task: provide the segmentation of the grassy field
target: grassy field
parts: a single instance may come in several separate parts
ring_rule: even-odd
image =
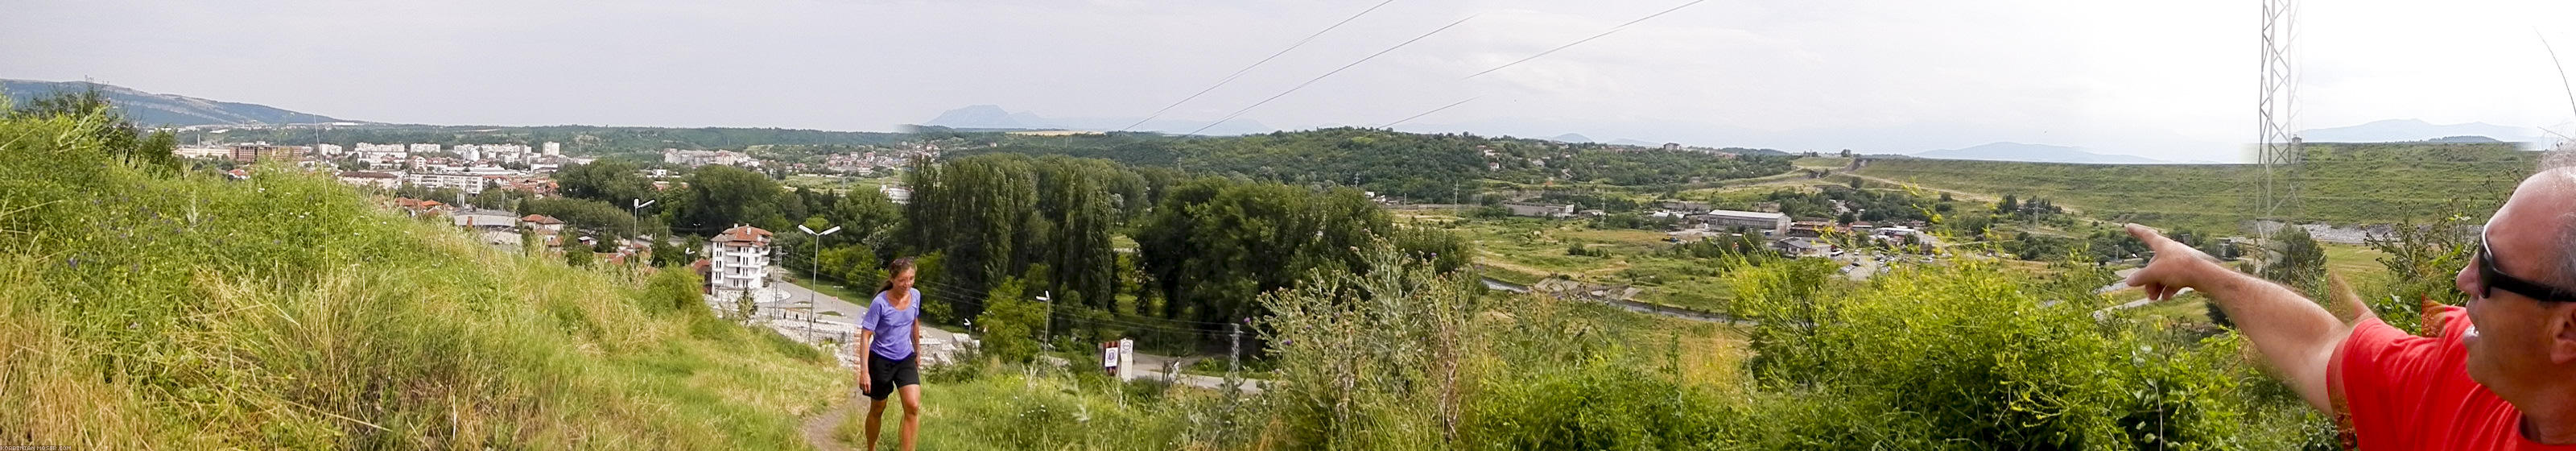
[[[1594,229],[1585,221],[1528,218],[1462,219],[1448,212],[1400,211],[1398,217],[1410,223],[1426,225],[1456,233],[1473,243],[1479,252],[1476,263],[1484,266],[1484,275],[1525,285],[1550,277],[1563,277],[1594,284],[1623,284],[1647,288],[1637,300],[1705,311],[1720,311],[1731,291],[1714,265],[1706,261],[1658,254],[1669,245],[1663,232],[1632,229]],[[1569,249],[1580,246],[1591,255],[1570,255]]]
[[[437,219],[408,219],[326,176],[262,165],[248,181],[138,167],[110,157],[70,119],[0,118],[0,186],[0,256],[0,409],[0,441],[91,449],[799,449],[795,419],[846,389],[844,376],[821,352],[770,333],[715,319],[700,302],[695,277],[686,273],[566,267],[559,259],[496,250]]]
[[[1827,157],[1801,157],[1792,161],[1793,167],[1804,169],[1840,169],[1850,164],[1851,158]]]
[[[2257,217],[2254,194],[2262,169],[2255,165],[2103,165],[1912,159],[1873,160],[1859,174],[1966,192],[2045,198],[2103,220],[2208,230],[2240,230],[2240,222]],[[2452,211],[2481,216],[2493,210],[2520,179],[2533,171],[2539,154],[2518,150],[2508,144],[2310,144],[2301,176],[2303,206],[2290,216],[2299,220],[2343,224],[2392,222],[2403,219],[2424,219]]]

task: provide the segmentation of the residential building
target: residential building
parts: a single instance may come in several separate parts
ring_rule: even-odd
[[[405,175],[405,183],[426,188],[448,188],[457,189],[468,194],[480,194],[484,188],[483,177],[477,175],[428,172],[412,172]]]
[[[900,205],[908,204],[912,193],[910,189],[904,187],[893,185],[881,185],[880,190],[891,202]]]
[[[390,189],[399,187],[403,180],[401,176],[396,174],[380,172],[352,171],[344,171],[337,174],[337,179],[344,183],[364,187],[374,187]]]
[[[549,156],[561,156],[561,145],[557,142],[544,142],[542,145],[542,154]]]
[[[1543,204],[1512,202],[1505,202],[1501,205],[1509,210],[1512,215],[1519,216],[1544,217],[1568,217],[1575,214],[1575,206],[1570,204]]]
[[[300,161],[306,149],[300,146],[291,146],[256,144],[236,144],[228,146],[233,161],[241,163],[249,163],[265,160]]]
[[[772,232],[746,225],[737,225],[715,236],[709,243],[705,253],[710,262],[708,280],[710,293],[717,299],[730,300],[750,293],[754,296],[768,288],[767,278]]]
[[[1792,237],[1772,241],[1772,249],[1787,256],[1794,257],[1816,256],[1827,255],[1839,252],[1834,246],[1818,241],[1804,237]]]
[[[227,146],[202,146],[190,145],[176,147],[173,153],[177,156],[184,158],[207,159],[224,159],[232,157],[232,150]]]
[[[455,211],[451,216],[452,223],[459,227],[482,230],[500,230],[515,229],[519,222],[515,214],[508,211],[485,209],[469,209]]]
[[[1838,233],[1842,231],[1835,223],[1819,221],[1803,221],[1791,223],[1788,229],[1787,236],[1794,237],[1820,237],[1828,233]]]
[[[405,198],[396,198],[395,207],[412,216],[443,214],[451,209],[442,203],[434,200],[420,200]]]
[[[335,144],[316,144],[315,149],[317,154],[323,156],[336,156],[342,154],[344,149],[343,147]]]
[[[564,227],[565,222],[545,215],[532,214],[519,218],[520,226],[536,231],[541,234],[553,234],[560,233]]]
[[[408,153],[436,153],[442,151],[441,145],[437,144],[408,144]]]

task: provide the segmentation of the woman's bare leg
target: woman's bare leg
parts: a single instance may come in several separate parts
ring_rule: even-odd
[[[887,401],[881,400],[872,400],[865,422],[864,434],[866,441],[866,450],[875,451],[878,438],[882,415],[886,409]]]
[[[904,408],[903,417],[900,429],[900,441],[901,449],[905,451],[914,451],[919,423],[919,413],[921,409],[919,385],[906,385],[898,389]]]

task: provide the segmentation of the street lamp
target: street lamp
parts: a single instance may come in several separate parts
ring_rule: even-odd
[[[842,230],[842,227],[832,227],[826,230],[818,232],[804,225],[798,225],[797,229],[814,237],[814,254],[809,255],[809,279],[819,282],[820,273],[819,268],[819,247],[822,237]],[[808,324],[807,333],[813,333],[814,314],[816,295],[815,290],[808,288],[809,293],[807,306],[808,314]]]
[[[1042,349],[1048,352],[1053,352],[1051,337],[1052,316],[1051,299],[1051,290],[1047,291],[1042,291],[1041,295],[1034,299],[1048,305],[1047,312],[1041,319],[1043,325],[1041,341]]]
[[[651,205],[659,201],[658,199],[654,200],[632,199],[630,213],[632,220],[630,223],[630,236],[636,236],[640,235],[640,209]]]

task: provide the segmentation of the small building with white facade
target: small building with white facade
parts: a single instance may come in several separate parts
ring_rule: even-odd
[[[1726,210],[1714,210],[1698,218],[1714,227],[1720,228],[1743,227],[1751,229],[1766,231],[1775,237],[1787,233],[1792,221],[1787,214],[1778,213]]]

